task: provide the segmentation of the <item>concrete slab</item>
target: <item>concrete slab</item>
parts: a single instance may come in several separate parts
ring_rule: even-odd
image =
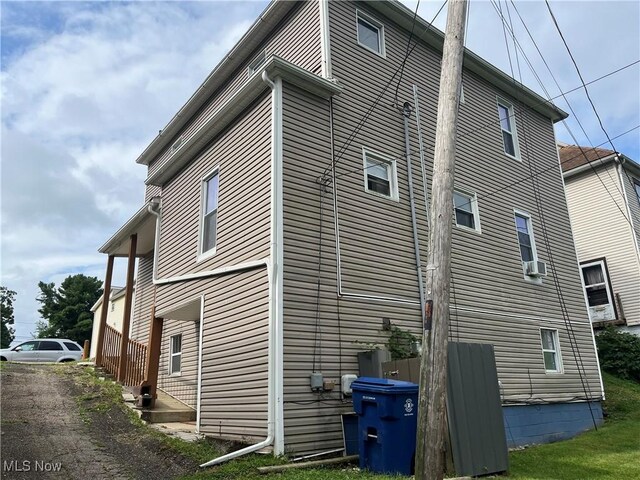
[[[170,422],[166,423],[156,423],[150,424],[151,427],[167,435],[175,437],[188,442],[193,442],[198,440],[204,438],[204,435],[198,434],[195,431],[195,422]]]

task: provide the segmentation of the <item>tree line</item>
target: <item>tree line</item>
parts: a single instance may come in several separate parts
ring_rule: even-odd
[[[103,294],[102,283],[98,278],[79,274],[67,276],[57,288],[54,282],[48,283],[40,281],[38,285],[40,292],[36,299],[41,305],[38,311],[42,319],[36,323],[36,330],[33,336],[39,338],[68,338],[81,344],[86,340],[91,338],[92,333],[93,315],[90,309]],[[1,329],[0,348],[7,348],[15,338],[15,331],[14,304],[17,293],[4,286],[0,286],[0,299]]]

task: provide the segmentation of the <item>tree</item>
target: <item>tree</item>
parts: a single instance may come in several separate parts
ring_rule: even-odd
[[[91,277],[80,274],[68,276],[56,290],[55,283],[38,282],[41,293],[36,300],[43,305],[38,311],[48,323],[38,322],[36,329],[39,338],[50,337],[69,338],[81,344],[87,339],[91,339],[93,316],[91,310],[92,305],[99,299],[102,294],[101,281],[95,277]]]
[[[8,348],[15,337],[15,331],[12,326],[14,323],[14,312],[13,303],[15,300],[16,292],[9,289],[3,286],[0,286],[0,314],[1,318],[0,327],[0,348]]]

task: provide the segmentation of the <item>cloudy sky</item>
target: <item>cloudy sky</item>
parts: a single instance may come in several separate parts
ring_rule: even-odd
[[[134,160],[265,8],[267,2],[36,2],[1,1],[1,63],[1,284],[18,292],[15,308],[17,340],[28,338],[38,318],[37,281],[60,283],[68,274],[83,273],[103,278],[106,259],[96,250],[142,204],[145,169]],[[585,80],[590,81],[640,59],[640,1],[560,2],[551,0],[551,6]],[[614,137],[640,124],[640,69],[638,64],[588,87],[609,136]],[[579,86],[580,81],[543,2],[521,2],[514,2],[563,92]],[[466,46],[509,73],[510,69],[502,28],[492,2],[472,0]],[[582,90],[567,96],[587,135],[583,133],[573,117],[567,124],[582,145],[599,145],[607,140]],[[501,3],[504,16],[510,14],[516,37],[552,98],[560,93],[511,4]],[[614,140],[616,149],[640,161],[640,129]],[[442,2],[422,0],[419,14],[430,21]],[[545,95],[526,65],[521,65],[525,84]],[[556,126],[558,140],[573,142],[565,127],[560,124]],[[123,283],[125,261],[117,263],[115,283]],[[434,23],[443,30],[447,8]],[[569,112],[569,108],[561,97],[555,103]],[[416,2],[405,2],[413,10]],[[511,43],[512,63],[516,61]]]

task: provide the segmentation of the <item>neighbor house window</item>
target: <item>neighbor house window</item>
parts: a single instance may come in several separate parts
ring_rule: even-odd
[[[182,344],[182,335],[180,334],[178,335],[174,335],[170,337],[170,348],[169,371],[169,375],[176,375],[181,373],[181,366]]]
[[[522,262],[529,262],[537,260],[536,256],[535,245],[533,237],[533,230],[530,216],[522,212],[515,212],[515,222]]]
[[[396,200],[398,199],[397,180],[396,161],[386,156],[363,149],[364,186],[366,191]]]
[[[267,52],[263,51],[261,53],[252,60],[248,67],[248,75],[250,76],[258,70],[266,61],[266,53]]]
[[[504,149],[505,153],[515,158],[519,158],[519,151],[515,124],[514,110],[513,105],[510,104],[501,100],[498,100],[498,110],[503,141]]]
[[[455,219],[457,227],[463,227],[475,230],[479,232],[480,230],[479,209],[478,211],[477,197],[475,193],[469,193],[457,190],[453,194]]]
[[[541,328],[540,331],[545,370],[547,372],[558,373],[562,373],[562,365],[558,337],[558,331],[554,329]]]
[[[360,45],[368,49],[381,56],[385,56],[384,41],[384,28],[383,24],[357,10],[357,40]]]
[[[589,313],[590,321],[600,321],[615,320],[616,316],[613,299],[613,295],[607,273],[606,262],[602,259],[581,264],[581,269]]]
[[[216,246],[217,220],[219,181],[219,175],[217,169],[212,175],[206,178],[203,183],[203,201],[202,220],[201,253],[213,252]]]

